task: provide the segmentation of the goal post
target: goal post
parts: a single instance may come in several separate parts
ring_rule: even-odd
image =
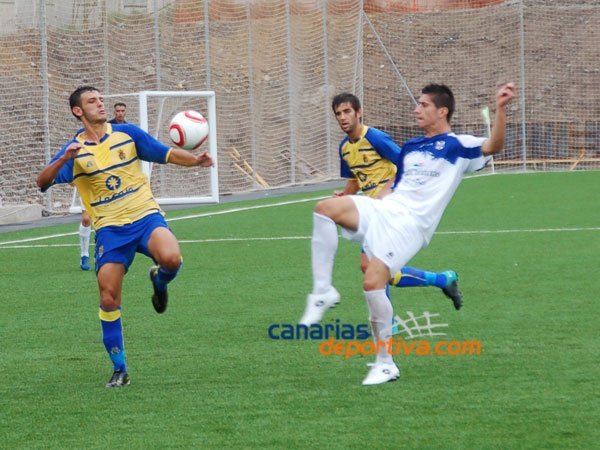
[[[177,112],[190,109],[199,111],[207,118],[209,129],[208,141],[197,151],[208,151],[214,162],[214,166],[206,169],[177,167],[171,165],[157,164],[141,161],[142,170],[147,175],[156,199],[160,205],[189,205],[219,202],[219,185],[217,159],[217,116],[215,91],[141,91],[136,93],[108,94],[104,96],[107,111],[111,116],[114,103],[126,103],[126,122],[135,124],[169,146],[171,142],[168,133],[168,125],[171,119]],[[80,199],[74,190],[69,212],[80,213],[82,209]]]

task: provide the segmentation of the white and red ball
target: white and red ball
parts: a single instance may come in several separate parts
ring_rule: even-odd
[[[174,144],[179,147],[188,150],[194,150],[201,146],[208,138],[209,130],[208,122],[199,112],[191,110],[188,110],[177,113],[172,119],[169,126],[169,135]]]

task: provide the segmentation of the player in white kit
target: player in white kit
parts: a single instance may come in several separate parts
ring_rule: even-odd
[[[351,195],[326,199],[316,205],[313,217],[312,257],[313,291],[307,298],[307,313],[322,314],[339,300],[339,295],[332,285],[332,271],[338,243],[337,225],[341,226],[344,237],[362,244],[369,259],[363,282],[364,294],[368,305],[373,337],[378,342],[386,342],[391,336],[393,309],[386,295],[386,287],[392,275],[408,263],[419,251],[428,245],[445,209],[465,174],[482,169],[493,154],[500,152],[504,145],[506,125],[506,106],[514,96],[514,83],[506,83],[496,93],[495,121],[489,138],[480,138],[468,135],[457,135],[452,132],[450,122],[454,109],[454,96],[446,85],[430,84],[424,88],[414,111],[417,124],[424,132],[423,136],[408,140],[402,147],[398,168],[402,171],[402,177],[392,193],[381,199]],[[399,378],[399,371],[385,345],[380,345],[374,362],[362,385],[382,384]]]

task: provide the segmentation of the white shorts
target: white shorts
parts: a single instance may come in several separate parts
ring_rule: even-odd
[[[342,236],[352,241],[362,243],[364,251],[368,258],[377,257],[389,268],[392,275],[397,272],[409,262],[422,248],[426,247],[427,243],[423,233],[410,213],[403,205],[395,201],[374,199],[367,197],[354,195],[349,197],[353,200],[359,214],[359,229],[355,231],[342,228]]]

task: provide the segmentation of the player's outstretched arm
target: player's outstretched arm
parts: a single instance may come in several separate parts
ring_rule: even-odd
[[[185,150],[177,148],[172,148],[169,154],[168,163],[187,167],[191,166],[195,166],[210,167],[214,165],[212,158],[209,153],[205,151],[198,155],[194,155],[194,154]]]
[[[36,182],[39,188],[44,191],[50,187],[61,169],[68,161],[74,159],[83,146],[79,143],[71,143],[65,150],[63,154],[53,162],[44,168],[38,175]]]
[[[482,151],[484,155],[492,155],[501,151],[504,146],[506,127],[506,107],[510,101],[515,97],[515,86],[513,82],[510,82],[503,85],[496,94],[496,107],[495,116],[490,138],[485,141],[482,147]]]

